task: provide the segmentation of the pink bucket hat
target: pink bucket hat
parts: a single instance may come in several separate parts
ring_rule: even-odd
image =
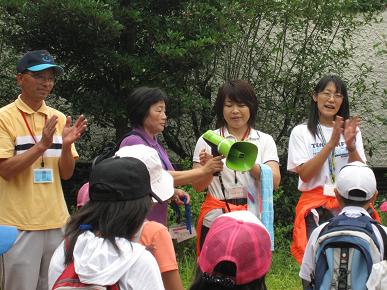
[[[89,200],[89,182],[83,184],[81,188],[79,189],[77,197],[77,207],[81,207],[85,205]]]
[[[213,223],[206,237],[198,262],[201,271],[210,275],[214,274],[214,269],[220,262],[225,261],[233,262],[236,266],[236,274],[235,281],[236,285],[247,284],[264,276],[270,269],[272,256],[270,239],[269,234],[264,226],[255,215],[248,211],[236,211],[221,215]]]

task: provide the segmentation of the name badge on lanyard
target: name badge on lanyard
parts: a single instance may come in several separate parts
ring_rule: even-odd
[[[243,187],[239,185],[240,186],[231,186],[226,190],[227,192],[227,198],[230,199],[246,198],[247,197],[247,193],[245,193],[245,191]]]
[[[323,194],[324,196],[335,197],[335,191],[334,193],[335,183],[335,164],[335,147],[328,158],[329,174],[329,178],[328,182],[325,182],[323,190]],[[323,146],[325,146],[327,142],[324,136],[320,123],[318,123],[317,126],[317,130],[319,131],[319,135],[321,135]]]
[[[53,183],[53,169],[49,168],[44,168],[44,162],[43,153],[42,155],[41,164],[41,168],[37,169],[33,169],[33,182],[36,183]],[[31,127],[29,125],[24,112],[20,110],[19,111],[32,138],[36,145],[37,141],[35,135],[32,131]],[[47,120],[47,116],[45,116],[45,123]]]
[[[53,183],[53,170],[50,168],[40,168],[38,169],[33,169],[33,179],[34,183]]]
[[[335,197],[335,193],[334,191],[335,185],[333,184],[324,184],[323,193],[324,197],[325,196]]]

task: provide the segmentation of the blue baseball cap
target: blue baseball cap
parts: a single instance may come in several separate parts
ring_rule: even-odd
[[[0,225],[0,255],[4,254],[6,252],[12,247],[15,242],[19,232],[16,227],[12,226],[4,225]]]
[[[62,75],[64,72],[63,68],[55,63],[53,58],[48,51],[44,50],[37,50],[33,51],[29,51],[25,54],[23,56],[19,61],[16,68],[18,73],[22,73],[26,71],[30,71],[35,72],[45,70],[51,68],[55,70],[55,75]]]

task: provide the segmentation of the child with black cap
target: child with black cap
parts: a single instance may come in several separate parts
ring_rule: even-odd
[[[140,229],[135,236],[134,241],[138,242],[146,247],[153,255],[158,263],[165,289],[168,290],[184,290],[180,276],[174,248],[171,237],[166,227],[162,224],[155,221],[150,221],[146,219]],[[148,146],[141,144],[136,145],[126,146],[119,149],[114,156],[125,157],[133,157],[139,159],[146,165],[150,175],[152,191],[163,201],[166,201],[173,197],[174,191],[173,185],[174,181],[172,175],[167,171],[162,168],[162,164],[159,156],[156,150]],[[87,181],[78,192],[77,203],[79,209],[89,201],[89,184]],[[153,200],[155,205],[158,202]]]
[[[159,289],[164,289],[160,273],[155,258],[143,246],[132,241],[142,225],[152,203],[152,197],[158,201],[162,200],[152,191],[150,174],[145,164],[138,159],[131,157],[120,157],[116,156],[102,161],[94,167],[91,173],[89,193],[90,201],[75,214],[71,218],[66,228],[65,235],[65,241],[57,249],[52,258],[49,269],[49,289],[51,289],[67,266],[74,262],[74,270],[82,283],[94,285],[113,285],[118,283],[120,289],[134,289],[138,290]],[[161,176],[160,185],[162,186],[165,180]],[[171,182],[167,181],[167,186],[173,186]]]
[[[174,248],[171,237],[166,226],[158,222],[146,219],[142,227],[136,235],[136,241],[145,246],[153,255],[158,263],[165,289],[168,290],[184,290],[180,276]],[[174,194],[174,187],[173,189],[174,180],[171,174],[167,171],[163,169],[161,160],[158,153],[154,148],[141,144],[125,146],[118,150],[114,155],[121,157],[134,157],[142,161],[147,167],[150,175],[152,191],[164,202],[172,198]],[[153,200],[156,206],[156,200]]]

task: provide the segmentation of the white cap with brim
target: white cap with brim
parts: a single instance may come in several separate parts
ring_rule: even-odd
[[[0,226],[0,255],[1,255],[5,253],[12,247],[16,240],[19,232],[15,226],[1,225]]]
[[[163,201],[170,199],[173,195],[174,191],[174,183],[173,178],[167,171],[162,168],[162,164],[159,156],[156,150],[148,146],[141,144],[137,144],[139,145],[125,146],[119,149],[115,154],[115,156],[124,157],[132,157],[138,159],[143,162],[146,166],[149,172],[152,191]],[[154,202],[158,202],[154,198],[153,199]]]
[[[356,160],[355,162],[349,163],[342,168],[337,177],[336,188],[339,194],[343,197],[349,200],[360,201],[365,201],[371,199],[377,191],[376,179],[372,169],[365,164]]]

